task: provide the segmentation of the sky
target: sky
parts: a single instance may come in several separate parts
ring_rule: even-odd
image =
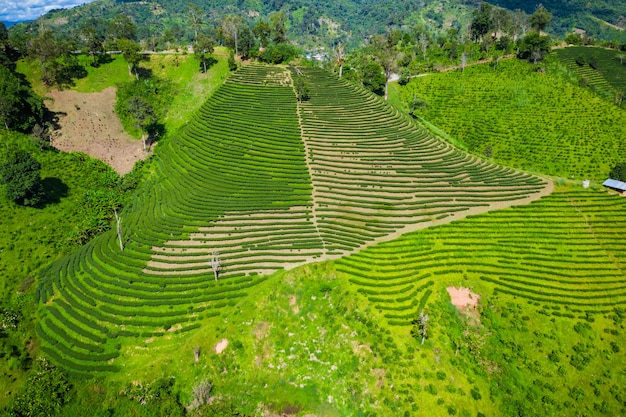
[[[0,21],[6,22],[11,21],[33,20],[44,14],[52,9],[69,8],[93,1],[94,0],[0,0]]]

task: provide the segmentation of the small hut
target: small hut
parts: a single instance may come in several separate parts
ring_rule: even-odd
[[[626,196],[626,182],[624,182],[612,179],[607,179],[607,180],[603,182],[603,187],[604,186],[618,192],[623,196]]]

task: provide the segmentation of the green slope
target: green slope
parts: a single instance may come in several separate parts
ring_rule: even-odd
[[[620,93],[623,95],[626,90],[626,54],[617,50],[593,47],[574,46],[569,48],[558,49],[554,51],[560,60],[566,64],[568,68],[575,72],[580,78],[581,85],[585,85],[594,91],[606,97],[610,102],[614,102],[616,93]]]
[[[466,144],[471,152],[492,156],[494,160],[505,165],[577,180],[588,178],[597,181],[604,180],[613,166],[626,158],[626,142],[620,139],[626,134],[626,112],[584,89],[570,83],[551,73],[554,67],[549,67],[547,73],[536,72],[532,66],[519,60],[507,60],[499,63],[496,70],[486,64],[469,67],[464,71],[452,71],[413,79],[401,92],[404,101],[408,103],[418,96],[428,103],[415,112]]]
[[[319,71],[304,71],[314,93],[310,103],[298,105],[292,86],[292,74],[287,68],[249,65],[230,78],[211,98],[182,132],[158,147],[153,163],[153,173],[122,215],[123,252],[114,231],[99,237],[70,257],[49,267],[38,289],[42,319],[38,328],[43,350],[55,362],[80,375],[119,370],[117,358],[125,345],[139,338],[166,336],[174,332],[190,332],[229,314],[232,306],[270,273],[324,258],[341,256],[365,246],[408,231],[506,205],[535,200],[548,183],[537,178],[490,164],[461,153],[433,137],[377,98]],[[215,279],[210,262],[216,252],[221,259],[220,279]]]

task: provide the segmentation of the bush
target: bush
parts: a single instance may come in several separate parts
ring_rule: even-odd
[[[616,180],[621,181],[626,181],[626,162],[622,162],[617,164],[616,164],[614,168],[610,171],[609,177]]]
[[[69,401],[69,394],[71,387],[67,375],[44,359],[40,359],[37,364],[37,368],[35,372],[24,385],[23,391],[18,394],[9,408],[9,415],[26,416],[48,416],[57,415],[60,411],[62,406]]]
[[[40,174],[41,166],[37,160],[29,153],[23,150],[14,150],[9,152],[6,162],[0,168],[0,178],[5,187],[5,194],[8,200],[26,206],[36,206],[43,200],[44,194]]]

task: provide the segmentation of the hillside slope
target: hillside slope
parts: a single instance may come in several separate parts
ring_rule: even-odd
[[[614,165],[626,158],[626,142],[620,139],[626,135],[626,112],[589,91],[560,78],[558,66],[549,66],[545,73],[537,72],[530,64],[517,60],[504,60],[494,68],[488,65],[475,65],[465,69],[416,78],[400,90],[403,100],[408,104],[419,98],[425,103],[414,112],[466,144],[471,152],[485,155],[505,165],[570,179],[603,181]]]
[[[285,68],[249,65],[228,79],[183,131],[157,149],[154,173],[121,217],[122,251],[115,232],[101,236],[70,257],[50,267],[38,289],[42,319],[38,328],[44,350],[53,361],[80,375],[117,370],[123,346],[135,340],[192,331],[219,317],[227,318],[231,307],[274,271],[325,258],[342,256],[371,244],[411,230],[508,205],[526,203],[541,196],[551,186],[541,179],[490,164],[462,153],[430,135],[376,97],[317,70],[303,70],[313,95],[309,103],[298,104],[292,86],[292,73]],[[217,255],[221,259],[219,276],[214,276],[211,261]]]

